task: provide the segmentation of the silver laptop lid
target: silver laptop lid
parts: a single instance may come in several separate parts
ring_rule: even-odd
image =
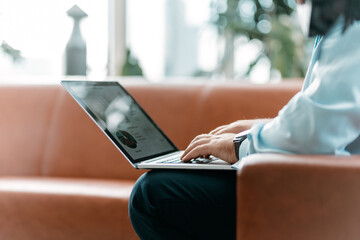
[[[176,147],[127,91],[117,82],[72,81],[61,81],[62,85],[90,116],[110,139],[128,159],[133,164],[163,155],[178,151]]]

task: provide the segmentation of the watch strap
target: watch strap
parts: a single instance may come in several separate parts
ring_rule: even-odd
[[[233,140],[235,150],[235,154],[237,159],[240,160],[239,157],[239,153],[240,147],[243,141],[247,139],[247,137],[250,132],[250,130],[249,130],[242,132],[236,135]]]

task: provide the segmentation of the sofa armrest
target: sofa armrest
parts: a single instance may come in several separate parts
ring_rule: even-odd
[[[237,239],[245,240],[300,239],[325,239],[329,240],[336,239],[360,239],[360,157],[312,156],[269,154],[256,154],[243,159],[244,163],[237,176]]]

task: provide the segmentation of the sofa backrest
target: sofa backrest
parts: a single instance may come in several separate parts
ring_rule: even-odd
[[[2,112],[0,119],[0,175],[26,175],[64,177],[136,179],[143,171],[133,169],[118,150],[111,143],[73,99],[59,86],[17,86],[9,87],[1,86],[0,91],[0,108]],[[138,84],[124,84],[128,90],[176,145],[182,149],[198,134],[206,133],[218,126],[240,119],[274,117],[277,113],[300,88],[302,83],[297,82],[272,85],[254,85],[238,83],[198,84],[150,84],[144,83]]]
[[[44,147],[46,143],[51,122],[53,110],[57,97],[59,91],[58,87],[49,86],[45,87],[41,86],[0,86],[0,175],[19,175],[23,176],[30,175],[41,175],[41,167],[43,159]]]

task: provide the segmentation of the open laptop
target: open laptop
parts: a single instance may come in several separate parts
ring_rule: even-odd
[[[112,142],[135,168],[142,169],[192,169],[225,170],[236,170],[235,165],[231,165],[224,161],[213,157],[195,159],[188,163],[181,162],[180,157],[183,152],[178,149],[127,91],[117,82],[73,81],[62,81],[61,84],[77,102],[89,115]]]

